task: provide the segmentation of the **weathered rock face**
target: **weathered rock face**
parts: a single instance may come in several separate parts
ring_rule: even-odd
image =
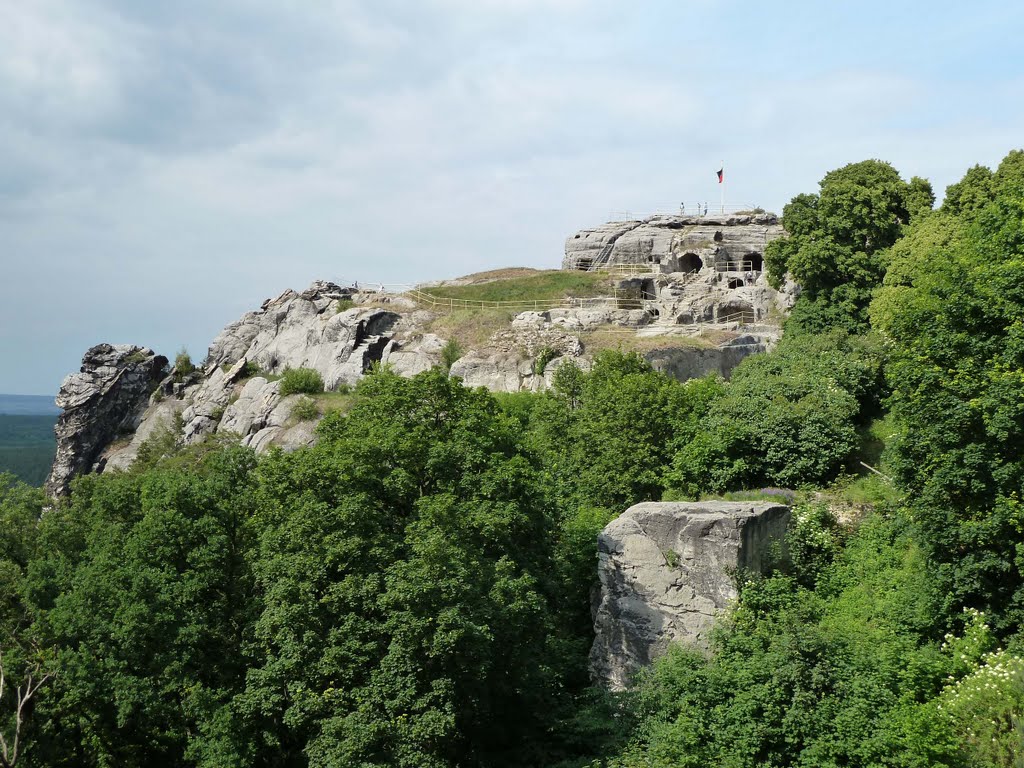
[[[320,280],[301,293],[288,290],[226,327],[212,343],[202,369],[186,376],[166,375],[146,408],[145,396],[153,389],[153,378],[142,384],[139,373],[125,361],[154,354],[134,347],[97,357],[85,373],[69,378],[67,402],[80,409],[69,413],[63,423],[64,437],[53,476],[52,493],[64,493],[74,473],[130,468],[145,440],[170,430],[179,445],[192,445],[216,433],[234,435],[240,442],[261,452],[275,446],[288,450],[313,443],[315,421],[296,418],[294,408],[301,396],[281,396],[277,377],[288,368],[311,368],[319,372],[329,393],[353,385],[377,362],[391,366],[399,375],[412,376],[440,364],[446,340],[429,331],[438,314],[420,308],[407,297],[370,289],[361,291]],[[659,310],[610,297],[594,300],[586,306],[520,313],[477,348],[465,350],[449,371],[470,386],[482,386],[494,391],[537,391],[550,387],[556,369],[570,359],[586,371],[600,343],[592,333],[610,329],[631,333],[667,333],[677,331],[673,317],[681,301],[690,301],[671,275],[659,275],[650,292],[664,313],[656,323]],[[695,349],[692,341],[659,343],[646,357],[660,370],[683,379],[715,372],[727,376],[744,356],[764,349],[764,339],[755,338],[744,346]],[[124,401],[108,406],[88,393],[106,387],[107,378],[123,377]],[[710,284],[703,289],[711,302],[721,299]],[[119,422],[109,429],[115,408]]]
[[[768,344],[763,337],[741,336],[719,347],[703,349],[668,348],[648,351],[643,355],[653,368],[681,381],[697,378],[713,373],[728,379],[734,369],[750,354],[765,352],[768,348]]]
[[[104,449],[120,435],[133,433],[138,427],[150,394],[164,376],[168,360],[147,348],[130,345],[100,344],[89,349],[83,358],[80,371],[66,377],[55,401],[64,410],[56,425],[57,449],[55,461],[45,486],[50,495],[61,495],[67,493],[71,480],[78,474],[102,469],[101,456]]]
[[[737,597],[732,574],[739,569],[763,573],[775,551],[780,551],[790,519],[789,507],[771,503],[720,502],[653,502],[634,505],[606,527],[598,537],[600,590],[594,606],[595,639],[590,656],[592,676],[617,690],[627,687],[638,670],[664,653],[672,642],[683,642],[701,648],[707,648],[708,633],[716,619]]]
[[[784,231],[774,213],[744,215],[696,216],[657,215],[641,220],[609,223],[575,233],[566,240],[563,269],[587,269],[607,265],[650,265],[660,272],[691,272],[707,267],[722,270],[727,267],[741,270],[744,262],[751,263],[759,269],[767,243],[782,236]]]

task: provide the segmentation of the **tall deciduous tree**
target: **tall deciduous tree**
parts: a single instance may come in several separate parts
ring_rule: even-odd
[[[895,356],[887,372],[893,391],[890,407],[901,427],[892,444],[892,464],[901,483],[912,492],[914,510],[953,602],[991,606],[1005,627],[1024,617],[1024,517],[1024,291],[1024,152],[1011,153],[992,176],[972,167],[937,219],[914,227],[906,247],[895,250],[893,267],[871,310],[876,325],[891,341]]]
[[[866,160],[830,172],[821,180],[818,194],[799,194],[784,208],[783,220],[790,237],[771,242],[765,252],[769,280],[778,288],[788,272],[804,291],[793,312],[791,323],[794,329],[816,332],[836,327],[855,332],[864,331],[868,324],[866,311],[873,289],[879,285],[884,274],[882,252],[896,242],[911,219],[930,211],[934,200],[930,184],[917,176],[908,183],[903,181],[893,166],[878,160]]]

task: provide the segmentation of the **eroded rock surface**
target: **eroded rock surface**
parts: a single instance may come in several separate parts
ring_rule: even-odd
[[[657,215],[641,220],[611,222],[577,232],[566,239],[563,269],[590,269],[611,265],[651,265],[661,272],[690,272],[704,267],[741,269],[744,262],[751,263],[759,269],[767,243],[782,236],[785,232],[774,213],[761,214],[693,216]]]
[[[789,507],[775,503],[713,502],[650,502],[632,506],[603,530],[598,539],[600,590],[594,606],[595,639],[590,656],[592,675],[615,690],[629,686],[635,673],[665,652],[674,641],[706,649],[712,623],[737,597],[733,575],[738,570],[764,572],[774,556],[780,553],[790,516]]]
[[[130,345],[98,344],[84,354],[80,371],[65,377],[55,403],[64,410],[56,424],[57,449],[54,463],[45,486],[50,495],[67,494],[71,480],[79,474],[102,469],[101,456],[105,448],[120,436],[132,434],[138,427],[150,395],[165,374],[168,359],[147,348]]]
[[[226,327],[214,340],[200,370],[167,374],[147,404],[146,398],[167,362],[163,357],[154,370],[152,350],[104,345],[90,350],[82,373],[69,378],[59,402],[70,409],[61,425],[62,442],[50,487],[52,493],[65,493],[71,477],[84,472],[129,468],[147,439],[173,432],[173,442],[187,447],[216,434],[231,435],[260,452],[276,446],[288,450],[314,442],[316,415],[341,403],[326,396],[296,412],[299,395],[282,396],[278,379],[287,369],[310,368],[320,373],[327,392],[341,392],[358,382],[375,363],[389,365],[398,375],[411,376],[441,364],[448,340],[435,329],[450,327],[437,311],[418,305],[407,296],[317,281],[304,291],[287,290]],[[586,371],[600,348],[627,346],[632,335],[694,335],[694,329],[677,323],[698,311],[712,318],[731,302],[771,298],[766,288],[752,286],[737,292],[722,286],[717,274],[710,274],[695,299],[690,276],[655,274],[622,280],[614,295],[589,299],[577,306],[521,312],[487,338],[462,351],[449,370],[468,386],[482,386],[497,392],[538,391],[551,387],[555,371],[570,360]],[[771,338],[760,331],[745,345],[727,346],[725,342],[659,341],[644,353],[653,366],[683,380],[713,371],[727,377],[744,356],[765,349]],[[111,398],[94,398],[94,393],[112,387]],[[755,314],[766,312],[762,301]]]

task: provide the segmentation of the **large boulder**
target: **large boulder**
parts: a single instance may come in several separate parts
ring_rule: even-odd
[[[103,468],[97,465],[105,448],[121,435],[131,435],[138,426],[148,403],[149,396],[164,376],[168,361],[147,348],[130,345],[99,344],[89,349],[84,355],[80,371],[65,377],[55,403],[64,410],[55,427],[57,445],[55,460],[45,486],[49,495],[58,496],[67,494],[72,479],[79,474]]]
[[[734,581],[737,571],[764,572],[781,550],[790,517],[789,507],[777,503],[717,502],[651,502],[634,505],[607,526],[598,537],[600,591],[594,609],[595,638],[590,657],[593,678],[618,691],[629,686],[636,672],[664,653],[672,642],[682,642],[706,650],[709,632],[715,620],[738,597]]]

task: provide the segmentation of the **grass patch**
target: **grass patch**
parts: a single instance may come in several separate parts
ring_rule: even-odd
[[[790,489],[770,488],[762,488],[760,489],[750,489],[734,491],[716,495],[702,495],[701,500],[717,500],[747,502],[771,502],[787,504],[794,504],[801,500],[802,493]]]
[[[516,312],[511,310],[493,309],[458,309],[440,315],[428,323],[425,330],[435,334],[443,339],[454,340],[462,350],[485,348],[492,334],[508,328]]]
[[[579,337],[587,353],[592,355],[605,350],[636,351],[642,354],[650,351],[685,348],[690,349],[707,349],[716,346],[706,338],[668,335],[662,336],[638,336],[635,330],[616,326],[608,326],[581,333]]]
[[[481,275],[500,275],[511,272],[513,276],[489,278],[482,282],[459,286],[447,286],[426,288],[423,292],[437,298],[495,302],[533,302],[550,303],[566,298],[585,298],[612,294],[612,282],[607,274],[578,271],[549,270],[522,275],[520,270],[498,270],[491,273],[481,273]]]
[[[890,474],[889,469],[885,466],[884,453],[887,443],[898,431],[898,427],[891,415],[886,415],[885,417],[876,419],[860,430],[859,435],[860,441],[859,454],[863,461],[886,474]]]
[[[322,416],[334,412],[346,413],[351,409],[355,402],[357,397],[352,391],[339,391],[337,392],[325,392],[314,395],[310,398],[315,404],[318,413]]]
[[[873,506],[884,503],[890,503],[898,501],[901,495],[891,482],[864,469],[864,474],[857,476],[847,476],[839,478],[827,491],[827,495],[840,503],[856,507]]]

